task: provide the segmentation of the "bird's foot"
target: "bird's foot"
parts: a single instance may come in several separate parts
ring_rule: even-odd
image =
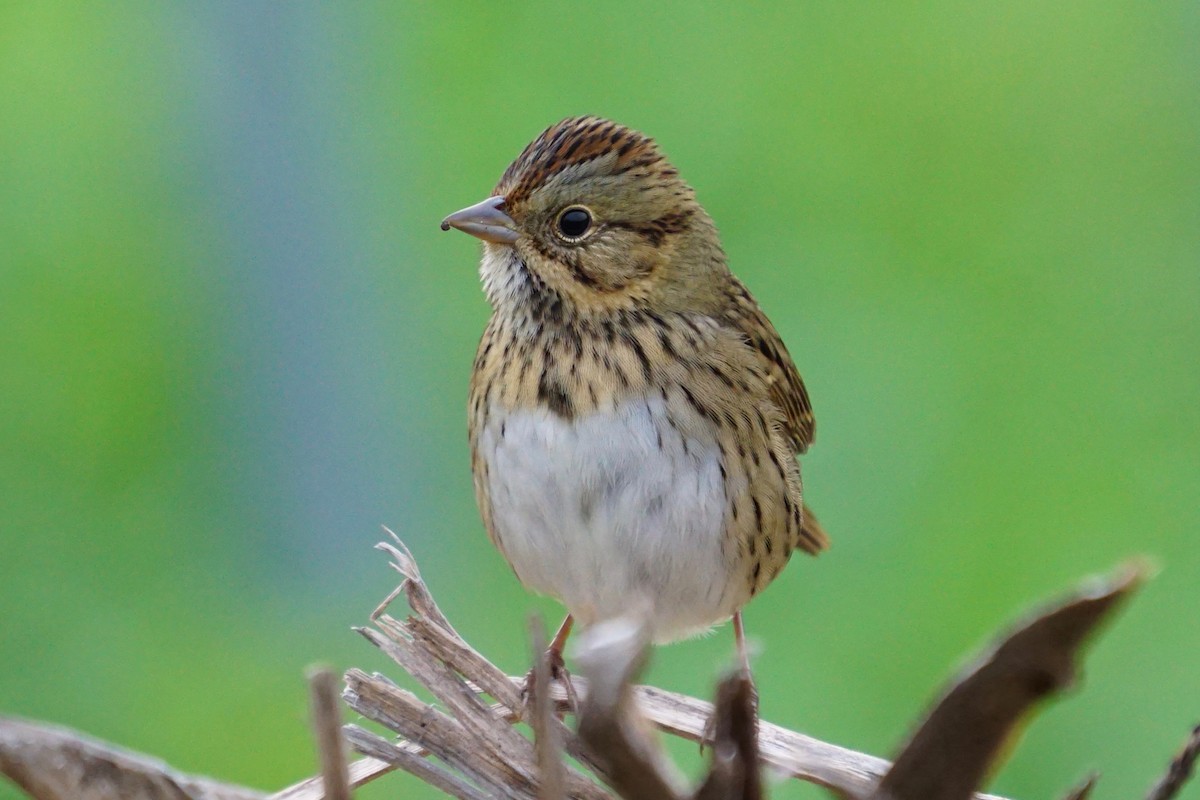
[[[559,682],[563,687],[566,700],[566,710],[573,714],[577,714],[579,705],[578,696],[572,683],[570,673],[567,669],[561,650],[552,646],[546,652],[545,656],[548,667],[548,682],[546,687],[539,686],[537,680],[538,669],[537,665],[530,669],[525,678],[522,694],[526,715],[532,714],[534,703],[535,693],[539,691],[549,691],[555,682]],[[565,715],[562,711],[556,713],[560,719]]]

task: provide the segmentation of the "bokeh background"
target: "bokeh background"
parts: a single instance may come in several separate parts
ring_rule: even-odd
[[[1104,771],[1098,799],[1137,796],[1200,715],[1200,363],[1200,5],[1014,1],[726,6],[624,4],[6,3],[0,22],[0,712],[61,722],[195,771],[275,789],[314,771],[302,671],[308,663],[388,667],[351,629],[397,582],[372,547],[385,523],[406,538],[447,611],[471,641],[515,673],[526,669],[525,615],[558,616],[555,604],[527,596],[483,536],[469,485],[464,402],[471,357],[488,312],[476,279],[477,242],[436,229],[442,215],[483,198],[509,160],[546,125],[576,112],[607,115],[655,135],[719,223],[732,264],[776,322],[808,381],[819,419],[819,441],[804,462],[808,495],[836,542],[818,562],[799,558],[748,612],[766,718],[848,746],[889,754],[942,681],[995,630],[1035,602],[1137,553],[1153,556],[1162,572],[1093,647],[1080,691],[1043,710],[992,788],[1017,797],[1052,797],[1093,767]],[[703,696],[732,653],[728,629],[657,651],[651,681]],[[415,780],[392,777],[363,797],[430,796]],[[790,783],[778,798],[816,798],[817,790]]]

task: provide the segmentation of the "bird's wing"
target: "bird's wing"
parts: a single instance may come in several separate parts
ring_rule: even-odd
[[[745,286],[735,278],[732,285],[733,301],[728,321],[746,340],[755,353],[757,361],[766,373],[770,398],[783,411],[785,431],[796,453],[804,453],[815,439],[815,420],[809,396],[799,373],[779,334]]]

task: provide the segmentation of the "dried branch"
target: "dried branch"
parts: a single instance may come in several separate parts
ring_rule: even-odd
[[[415,615],[402,623],[386,614],[387,602],[376,609],[373,619],[377,627],[359,631],[428,688],[450,713],[444,713],[378,675],[370,676],[356,670],[349,671],[344,699],[359,713],[401,734],[408,743],[416,744],[468,779],[477,788],[501,797],[532,797],[538,785],[536,755],[531,743],[512,728],[510,721],[525,709],[521,695],[508,676],[473,650],[455,631],[431,597],[408,550],[397,540],[395,544],[381,544],[405,579],[389,600],[404,594]],[[571,796],[600,800],[608,795],[575,769],[566,771],[566,784]],[[505,708],[502,714],[484,699],[485,693]],[[569,733],[557,718],[550,725],[561,734]],[[406,769],[399,759],[384,759],[378,751],[370,754]]]
[[[350,800],[351,796],[345,750],[341,729],[341,709],[338,701],[334,673],[326,667],[312,668],[309,673],[310,703],[312,722],[320,760],[324,794],[328,800]]]
[[[439,760],[454,773],[460,774],[478,789],[495,796],[511,796],[518,792],[511,787],[528,787],[511,766],[504,764],[494,748],[480,748],[474,739],[457,720],[423,702],[413,694],[396,686],[381,675],[369,676],[356,669],[346,674],[347,686],[342,696],[352,708],[364,716],[400,734],[402,750],[419,753],[436,753]],[[382,753],[360,751],[407,770],[407,759],[386,758]],[[351,737],[351,744],[358,750],[360,745]]]
[[[1184,746],[1171,763],[1166,774],[1150,792],[1147,796],[1147,800],[1172,800],[1191,776],[1196,761],[1200,756],[1200,725],[1197,725],[1192,731]]]
[[[363,760],[402,768],[429,784],[451,796],[465,800],[485,800],[489,795],[445,769],[425,759],[426,753],[416,746],[398,746],[355,725],[347,725],[345,729],[346,737],[355,748],[375,757]],[[324,794],[314,794],[314,800],[322,799]]]
[[[820,785],[850,797],[864,797],[871,792],[891,765],[887,760],[828,743],[759,719],[758,732],[760,761],[777,773]],[[714,713],[714,704],[688,696],[649,686],[636,686],[634,690],[640,710],[651,724],[661,731],[697,743],[705,741],[708,722]],[[586,697],[588,684],[586,680],[577,676],[573,680],[576,691]],[[562,711],[567,708],[565,693],[556,686],[554,696]],[[1004,800],[996,796],[980,794],[977,800]]]
[[[367,757],[351,762],[348,766],[349,785],[353,788],[358,788],[398,768],[389,762]],[[269,796],[266,800],[325,800],[323,776],[317,775],[288,787]],[[353,742],[351,735],[354,726],[348,725],[343,728],[347,741]],[[405,768],[409,771],[429,783],[437,785],[413,769]],[[417,758],[423,760],[423,754]],[[365,751],[356,747],[361,753]]]
[[[261,800],[266,795],[256,791],[178,772],[161,761],[126,751],[68,729],[7,718],[0,718],[0,771],[35,800],[179,800],[184,797],[199,800]]]
[[[533,730],[540,783],[539,790],[539,800],[559,800],[566,795],[566,777],[562,760],[562,747],[554,721],[554,705],[550,695],[550,688],[552,671],[543,628],[540,619],[535,618],[530,620],[530,626],[534,663],[533,681],[529,689],[532,712],[531,726]]]
[[[966,676],[954,682],[901,752],[871,800],[966,800],[977,786],[1019,719],[1039,700],[1070,685],[1075,675],[1075,657],[1080,646],[1102,619],[1140,584],[1142,572],[1128,567],[1110,579],[1097,582],[1042,613],[1004,639],[993,651],[968,670]]]

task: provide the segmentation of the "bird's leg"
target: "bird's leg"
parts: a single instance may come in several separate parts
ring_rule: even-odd
[[[572,614],[567,614],[560,626],[549,646],[548,653],[552,679],[558,677],[560,673],[565,672],[565,663],[563,656],[565,645],[573,627],[574,621]]]
[[[562,681],[569,707],[573,713],[577,713],[579,704],[577,695],[572,682],[570,673],[566,668],[563,653],[567,639],[573,627],[574,621],[572,614],[566,615],[548,649],[551,674],[551,681],[558,679]]]
[[[745,679],[749,684],[753,712],[756,719],[758,712],[758,693],[749,662],[749,654],[741,611],[739,610],[733,615],[733,622],[737,649]]]
[[[733,614],[733,625],[735,637],[736,648],[741,665],[747,676],[751,676],[751,671],[743,621],[741,611],[739,610]]]
[[[563,652],[574,623],[573,615],[568,614],[564,619],[546,651],[546,656],[549,668],[549,677],[551,685],[555,680],[561,680],[567,697],[567,702],[573,714],[578,708],[578,699],[565,664]],[[528,703],[534,689],[536,666],[527,673],[525,684],[525,698]]]
[[[736,648],[741,670],[749,682],[753,693],[755,711],[757,715],[757,690],[754,685],[749,660],[749,656],[742,616],[740,609],[732,617]],[[715,708],[714,714],[709,717],[700,740],[700,747],[701,751],[714,743],[716,732]]]

